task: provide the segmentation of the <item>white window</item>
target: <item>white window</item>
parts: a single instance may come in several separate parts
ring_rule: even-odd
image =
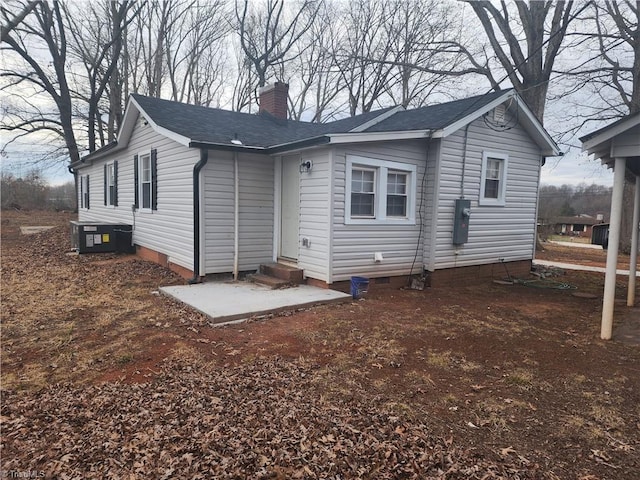
[[[152,209],[152,177],[151,154],[144,154],[140,156],[139,164],[140,178],[139,192],[142,209]]]
[[[415,165],[349,155],[347,157],[345,204],[345,223],[415,223],[416,171]]]
[[[408,174],[403,172],[393,171],[389,171],[387,175],[387,217],[396,217],[405,218],[407,214],[407,184]]]
[[[85,209],[89,209],[89,175],[85,175],[80,177],[80,207]]]
[[[352,168],[351,187],[351,214],[352,218],[375,218],[375,195],[376,171],[372,169],[368,169],[357,167]]]
[[[482,205],[494,205],[501,206],[505,205],[506,180],[508,155],[502,153],[484,152],[483,155],[479,204]]]
[[[111,163],[106,165],[105,172],[105,204],[109,206],[117,206],[116,193],[116,181],[117,183],[116,174],[116,168],[115,163]]]

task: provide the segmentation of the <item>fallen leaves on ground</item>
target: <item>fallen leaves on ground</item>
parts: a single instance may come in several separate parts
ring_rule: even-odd
[[[83,387],[59,384],[36,392],[5,391],[2,398],[3,466],[4,470],[44,472],[53,478],[241,478],[495,478],[542,478],[539,468],[507,450],[498,455],[457,446],[451,438],[445,440],[430,433],[428,417],[419,421],[406,419],[385,410],[375,399],[338,403],[326,399],[314,389],[313,378],[321,369],[302,359],[291,361],[274,358],[224,369],[175,361],[168,363],[155,382],[131,385],[115,383]]]

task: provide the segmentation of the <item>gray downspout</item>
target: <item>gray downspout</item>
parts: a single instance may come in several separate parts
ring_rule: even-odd
[[[234,281],[238,281],[239,273],[239,176],[238,153],[234,151],[234,229],[234,250],[233,273],[233,277]]]
[[[78,195],[78,182],[77,173],[70,164],[69,166],[68,164],[67,168],[70,174],[74,175],[74,181],[75,203],[75,207],[74,212],[79,212]]]
[[[208,162],[208,150],[204,148],[200,150],[200,159],[195,165],[193,171],[193,213],[194,235],[193,241],[194,243],[194,260],[193,277],[187,281],[190,284],[200,283],[200,274],[199,270],[200,260],[200,187],[199,189],[200,172],[202,169]]]

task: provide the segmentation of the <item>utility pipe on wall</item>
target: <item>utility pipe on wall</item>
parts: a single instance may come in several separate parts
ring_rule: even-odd
[[[468,134],[469,128],[472,123],[468,123],[465,128],[464,135],[463,151],[462,166],[462,170],[460,184],[460,198],[463,199],[465,198],[464,193],[464,188],[466,169],[467,154]]]
[[[629,272],[629,277],[627,301],[627,306],[633,307],[635,303],[636,275],[638,251],[638,242],[640,218],[640,176],[635,176],[635,189],[632,231],[631,248]]]
[[[601,329],[601,338],[605,340],[611,339],[612,335],[612,331],[615,297],[616,275],[617,263],[620,237],[624,184],[626,164],[626,158],[615,158],[614,173],[614,180],[611,206],[609,240],[606,264],[605,283],[604,287]]]
[[[238,156],[237,152],[234,152],[234,250],[233,273],[234,282],[238,280],[239,272],[239,179]]]

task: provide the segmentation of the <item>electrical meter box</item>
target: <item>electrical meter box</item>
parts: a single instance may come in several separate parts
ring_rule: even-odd
[[[135,253],[135,248],[132,244],[132,226],[127,224],[113,224],[98,222],[91,222],[71,221],[71,240],[72,248],[78,251],[78,253],[103,253],[107,252],[130,253]]]
[[[455,204],[455,211],[453,235],[453,245],[460,245],[468,242],[468,235],[470,215],[470,200],[462,199],[456,199]]]

